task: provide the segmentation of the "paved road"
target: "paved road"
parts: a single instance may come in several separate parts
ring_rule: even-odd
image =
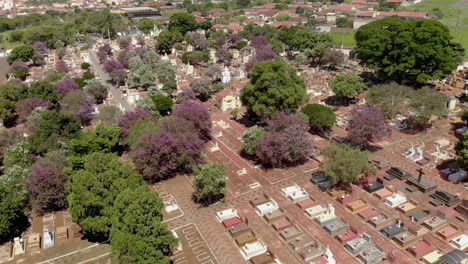
[[[113,97],[117,103],[118,104],[119,104],[123,107],[125,111],[131,111],[133,108],[128,103],[122,96],[118,88],[113,85],[108,81],[112,78],[110,78],[109,74],[104,71],[99,63],[99,62],[96,56],[93,52],[90,52],[90,55],[91,63],[99,76],[101,78],[101,82],[106,86]]]

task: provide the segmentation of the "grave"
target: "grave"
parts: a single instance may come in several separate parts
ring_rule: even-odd
[[[295,226],[292,227],[288,228],[287,228],[279,232],[280,236],[287,242],[288,242],[302,235],[302,231]]]
[[[310,245],[312,245],[315,247],[319,247],[320,249],[320,244],[309,235],[307,233],[303,234],[303,235],[292,240],[288,243],[291,248],[295,251],[298,251]]]
[[[316,243],[312,243],[314,244],[310,244],[299,250],[298,251],[297,249],[298,253],[304,261],[308,261],[320,256],[321,255],[323,254],[323,250],[320,244]]]
[[[306,190],[296,184],[293,185],[288,187],[283,188],[281,191],[284,196],[289,198],[290,200],[294,202],[298,202],[304,200],[308,198],[308,194]]]
[[[466,181],[468,178],[468,173],[464,170],[460,169],[460,170],[449,175],[448,176],[448,181],[449,181],[456,184],[459,183]]]
[[[229,228],[229,227],[237,225],[243,222],[243,220],[239,217],[234,217],[232,218],[226,219],[222,221],[223,225],[225,228]]]
[[[373,196],[379,199],[380,200],[384,200],[389,197],[394,193],[394,190],[392,186],[385,186],[385,188],[379,190],[375,192],[374,192]]]
[[[251,258],[250,260],[252,264],[272,264],[276,263],[274,255],[268,251],[264,253]]]
[[[423,220],[422,226],[430,230],[430,231],[434,231],[446,225],[446,220],[438,216],[432,216],[432,217],[424,221]]]
[[[336,199],[343,196],[344,195],[346,195],[346,191],[344,190],[338,190],[334,189],[332,190],[327,190],[327,193],[334,199]]]
[[[228,230],[228,231],[233,238],[234,238],[242,234],[247,233],[251,231],[250,227],[245,223],[240,223],[240,224],[233,226],[229,227]]]
[[[381,213],[374,208],[370,207],[366,209],[358,213],[358,214],[364,221],[368,221],[371,218],[379,215]]]
[[[327,220],[329,221],[323,223],[323,227],[324,229],[329,235],[334,236],[339,233],[349,228],[349,227],[348,223],[344,220],[339,218],[334,218],[336,219]]]
[[[336,218],[335,213],[335,209],[333,205],[331,204],[329,204],[328,209],[321,214],[317,216],[314,218],[316,222],[320,224],[321,226],[325,225],[323,224],[328,221]]]
[[[353,255],[356,255],[373,245],[371,237],[365,233],[364,233],[359,237],[351,240],[347,242],[346,242],[345,246],[348,251]]]
[[[13,256],[16,256],[21,255],[25,253],[25,243],[22,238],[18,237],[16,237],[14,238],[13,247]],[[32,235],[31,233],[30,237]],[[38,233],[37,235],[39,235]],[[36,253],[35,251],[34,253]]]
[[[438,200],[443,203],[447,206],[452,206],[461,202],[459,198],[456,196],[444,190],[439,190],[441,191],[437,191],[430,196]]]
[[[327,205],[323,204],[321,204],[305,209],[305,212],[308,217],[312,219],[322,214],[328,210],[328,209]]]
[[[0,246],[0,263],[1,263],[12,260],[13,259],[12,244],[9,242],[6,243]]]
[[[279,209],[279,207],[277,203],[272,199],[266,203],[262,204],[256,206],[256,211],[260,216],[264,216],[266,214],[274,211]]]
[[[393,239],[400,247],[405,248],[419,241],[420,239],[416,233],[410,230],[407,230],[393,237]]]
[[[391,163],[386,160],[379,157],[371,157],[370,159],[369,157],[369,162],[375,165],[377,168],[382,169],[386,168],[392,165],[391,164]]]
[[[401,168],[397,167],[391,167],[390,169],[386,171],[388,174],[393,176],[401,180],[405,180],[410,178],[414,176],[413,175],[405,170]]]
[[[252,258],[252,257],[260,255],[266,252],[267,250],[267,246],[264,242],[260,241],[255,241],[257,242],[249,243],[245,244],[241,249],[240,252],[241,254],[246,260]]]
[[[468,235],[466,231],[465,232],[465,233],[460,235],[460,236],[453,238],[450,244],[456,248],[460,250],[466,250],[464,249],[468,248]]]
[[[367,222],[376,229],[379,230],[386,226],[390,225],[393,223],[393,219],[392,219],[385,214],[383,213],[381,213],[377,216],[371,217]]]
[[[312,176],[310,180],[313,184],[317,185],[324,182],[331,181],[331,179],[328,175],[327,177],[324,173],[320,173],[322,174],[314,175]]]
[[[408,179],[406,183],[412,186],[414,186],[418,188],[421,192],[425,193],[429,193],[434,191],[437,189],[437,185],[428,179],[423,177],[424,173],[425,174],[421,168],[418,170],[419,174],[418,178],[413,177],[409,179]]]
[[[41,241],[39,233],[31,233],[28,237],[28,252],[31,254],[35,254],[40,252],[41,245],[40,242]]]
[[[416,201],[412,199],[411,199],[407,202],[402,204],[397,207],[397,210],[406,216],[411,215],[417,211],[419,210],[419,203]]]
[[[457,225],[451,223],[451,224],[442,227],[436,231],[436,235],[437,235],[441,238],[447,242],[463,234],[463,228]]]
[[[358,259],[362,261],[365,264],[370,264],[377,263],[383,260],[386,256],[385,252],[380,246],[376,245],[374,246],[369,248],[365,250],[358,254]]]
[[[433,264],[438,263],[439,259],[439,258],[443,256],[443,254],[441,250],[434,250],[428,254],[423,256],[422,261],[423,263],[428,264]]]
[[[433,248],[429,242],[424,239],[415,243],[406,249],[417,259],[421,259],[424,256],[428,254],[433,251]]]
[[[293,219],[292,221],[289,217],[285,217],[273,223],[272,226],[277,232],[281,231],[287,228],[289,228],[293,226]]]
[[[306,199],[298,202],[296,204],[301,210],[305,210],[307,208],[312,207],[312,206],[315,202],[315,200],[311,197],[310,196]]]
[[[357,230],[352,227],[350,227],[350,228],[337,234],[335,237],[341,244],[344,244],[349,241],[359,237]]]
[[[362,198],[355,201],[348,203],[347,203],[346,207],[353,213],[355,214],[368,208],[368,206],[367,201],[366,201]]]
[[[227,219],[233,218],[235,217],[239,217],[236,210],[231,208],[229,209],[224,210],[216,212],[216,217],[217,221],[221,223],[223,221]]]
[[[382,179],[381,178],[377,178],[377,180],[371,183],[366,184],[363,186],[364,190],[368,192],[369,193],[373,193],[380,190],[384,188],[384,183]]]
[[[273,210],[275,211],[265,213],[263,217],[264,217],[267,222],[271,224],[272,223],[284,218],[285,218],[285,215],[282,209],[280,208],[277,210]]]
[[[243,233],[236,236],[234,240],[239,247],[242,247],[248,243],[252,243],[256,241],[257,241],[257,239],[255,235],[252,231],[248,231],[248,232]]]
[[[264,193],[264,195],[257,197],[251,200],[250,199],[250,204],[254,207],[258,206],[259,205],[267,203],[269,201],[267,196]]]
[[[384,203],[389,206],[389,207],[394,208],[406,202],[407,200],[406,196],[402,193],[400,192],[398,192],[386,198]]]
[[[444,255],[439,258],[439,263],[446,264],[444,263],[451,264],[453,263],[458,264],[464,264],[468,263],[468,255],[466,252],[456,249]]]
[[[66,226],[61,226],[56,228],[56,238],[55,238],[57,242],[67,240],[68,238],[68,232]]]
[[[430,210],[421,210],[414,213],[409,216],[412,222],[419,223],[426,220],[430,217]]]
[[[385,227],[380,230],[381,233],[385,236],[389,238],[393,238],[397,235],[406,231],[403,224],[400,220],[397,220],[397,222],[391,225]]]
[[[54,232],[46,230],[44,230],[43,235],[43,248],[45,249],[49,248],[54,247]]]

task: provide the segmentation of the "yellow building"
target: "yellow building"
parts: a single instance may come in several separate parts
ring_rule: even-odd
[[[239,95],[236,91],[227,90],[223,90],[216,94],[216,106],[222,110],[223,112],[228,111],[230,111],[236,108],[240,108],[241,106]]]

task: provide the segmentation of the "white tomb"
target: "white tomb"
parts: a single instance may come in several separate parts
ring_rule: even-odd
[[[266,203],[256,206],[256,212],[261,216],[266,215],[264,214],[270,213],[279,209],[279,207],[277,203],[272,199],[270,199],[270,201]]]
[[[48,230],[44,230],[43,235],[43,248],[46,249],[52,247],[54,247],[54,232],[49,232]]]
[[[267,245],[263,242],[259,240],[259,241],[254,242],[252,243],[248,243],[243,246],[240,251],[241,255],[247,260],[258,255],[265,253],[267,250]]]
[[[333,254],[330,249],[328,245],[324,256],[327,259],[328,263],[329,264],[336,264],[336,260],[334,258]]]
[[[450,244],[456,248],[463,251],[468,247],[468,235],[465,233],[453,239]]]
[[[224,84],[228,84],[231,80],[231,75],[227,67],[225,67],[223,72],[222,73],[222,78],[221,82]]]
[[[295,202],[306,199],[308,196],[308,194],[306,190],[296,184],[293,185],[288,187],[283,188],[282,190],[282,194],[290,199],[294,202]]]
[[[406,196],[399,192],[398,192],[396,193],[395,193],[386,199],[384,202],[386,204],[392,208],[394,208],[402,204],[407,202]]]
[[[327,211],[328,209],[326,205],[325,204],[322,204],[318,205],[305,209],[305,212],[308,217],[312,219],[312,218],[316,218],[317,216],[321,215]]]
[[[15,256],[20,255],[25,253],[25,244],[22,238],[18,237],[15,237],[14,240],[13,251],[13,255]]]
[[[179,209],[178,205],[173,201],[166,201],[168,202],[164,202],[166,212],[170,213],[171,212]]]
[[[228,209],[221,211],[220,211],[216,213],[216,218],[218,222],[221,222],[227,219],[233,218],[235,217],[239,217],[237,212],[236,210],[231,208],[232,209]]]
[[[328,209],[321,214],[315,217],[315,220],[321,225],[328,221],[336,218],[335,212],[335,208],[334,208],[333,204],[329,204],[328,207]]]

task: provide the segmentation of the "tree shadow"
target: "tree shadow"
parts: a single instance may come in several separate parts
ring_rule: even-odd
[[[31,225],[31,223],[29,219],[26,215],[20,215],[14,222],[15,228],[10,229],[8,233],[4,234],[4,236],[0,236],[0,244],[2,244],[11,241],[12,238],[17,237],[21,237],[21,234],[27,230]]]

